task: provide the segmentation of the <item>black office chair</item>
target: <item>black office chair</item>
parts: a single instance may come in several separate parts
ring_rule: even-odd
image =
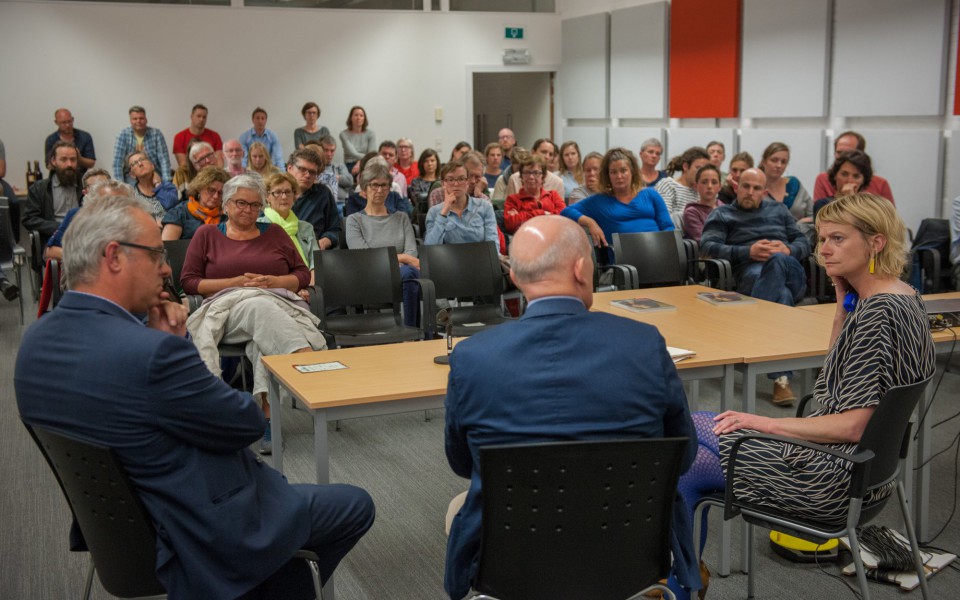
[[[929,382],[928,379],[914,384],[890,388],[884,395],[867,424],[855,453],[846,454],[820,444],[768,434],[745,434],[734,442],[728,463],[724,504],[724,519],[730,519],[740,514],[747,528],[748,560],[748,597],[754,597],[754,549],[752,541],[752,529],[754,525],[770,528],[819,544],[833,538],[848,537],[862,597],[869,600],[869,591],[856,528],[865,524],[877,516],[887,500],[863,508],[863,498],[870,491],[896,480],[896,490],[923,597],[928,598],[929,594],[914,528],[906,502],[903,485],[899,478],[901,463],[907,456],[911,431],[910,416]],[[742,444],[754,439],[774,440],[828,454],[851,463],[851,480],[848,494],[849,510],[846,523],[839,526],[816,521],[735,497],[733,483],[736,477],[738,451]],[[802,415],[807,398],[798,408],[798,416]]]
[[[24,423],[53,472],[70,507],[91,559],[82,598],[89,599],[95,572],[106,591],[119,598],[132,598],[163,595],[165,591],[156,576],[156,532],[152,520],[122,466],[110,449],[41,427]],[[307,561],[312,577],[316,599],[323,600],[316,553],[301,550],[295,557]]]
[[[31,268],[32,284],[32,295],[34,303],[39,301],[39,292],[42,286],[44,263],[43,256],[46,245],[46,241],[38,231],[28,230],[28,237],[31,251],[29,258],[29,264]]]
[[[436,329],[444,330],[434,317],[438,316],[437,299],[465,299],[473,304],[468,306],[458,306],[445,309],[450,322],[452,336],[468,336],[512,319],[505,312],[503,304],[504,282],[496,245],[492,242],[473,242],[475,243],[426,245],[418,251],[421,264],[421,281],[425,319],[424,328],[427,337],[432,338]]]
[[[688,250],[678,230],[669,231],[634,233],[614,233],[612,241],[617,264],[633,266],[636,270],[636,288],[682,285],[693,283],[700,283],[720,289],[732,289],[732,273],[729,263],[721,259],[688,258]]]
[[[424,339],[423,329],[404,326],[401,316],[402,297],[400,273],[396,247],[381,248],[315,251],[316,313],[321,320],[320,328],[328,338],[331,346],[358,346],[384,344]],[[332,313],[336,309],[342,309],[342,314]]]
[[[172,271],[172,279],[178,291],[182,291],[180,280],[181,274],[187,251],[190,244],[191,239],[180,239],[176,240],[169,240],[162,242],[167,253],[168,261]]]
[[[20,290],[18,301],[20,321],[20,325],[24,325],[24,293],[22,278],[22,269],[26,259],[26,250],[14,241],[9,205],[6,198],[0,198],[0,269],[7,271],[13,271],[16,285]]]
[[[685,438],[667,438],[528,444],[481,447],[480,458],[483,499],[482,533],[479,569],[474,588],[486,598],[535,600],[563,598],[624,599],[656,589],[673,599],[672,592],[657,581],[668,576],[671,564],[670,538],[673,509],[682,458],[689,441]]]

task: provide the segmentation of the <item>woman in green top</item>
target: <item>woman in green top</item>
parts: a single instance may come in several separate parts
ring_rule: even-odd
[[[320,248],[312,225],[306,221],[299,220],[291,209],[294,202],[299,192],[299,185],[293,176],[285,172],[280,172],[269,176],[265,179],[266,195],[266,205],[263,215],[257,219],[260,223],[273,223],[283,228],[290,237],[305,263],[311,272],[311,285],[314,280],[314,251]]]

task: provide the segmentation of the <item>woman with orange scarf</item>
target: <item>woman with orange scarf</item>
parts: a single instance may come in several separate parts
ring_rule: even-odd
[[[223,186],[230,178],[228,172],[218,167],[210,166],[202,169],[191,182],[188,188],[189,199],[168,210],[162,221],[162,237],[163,241],[182,239],[190,239],[201,225],[206,224],[219,225],[225,218],[222,208],[222,194]]]

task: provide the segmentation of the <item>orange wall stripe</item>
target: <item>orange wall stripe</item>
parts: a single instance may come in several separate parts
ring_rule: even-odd
[[[669,112],[671,118],[726,118],[739,116],[740,59],[742,10],[741,0],[672,0],[670,16],[669,93]]]

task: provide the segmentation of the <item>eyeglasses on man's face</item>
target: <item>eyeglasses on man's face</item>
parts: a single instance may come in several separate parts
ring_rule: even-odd
[[[146,251],[150,253],[152,258],[156,264],[160,265],[166,263],[168,259],[167,252],[164,246],[155,247],[124,241],[117,241],[117,244],[120,246],[138,249]]]

